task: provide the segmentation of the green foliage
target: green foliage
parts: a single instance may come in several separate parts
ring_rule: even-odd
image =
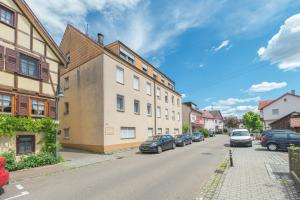
[[[261,120],[259,115],[256,113],[252,112],[248,112],[243,116],[243,120],[244,124],[250,132],[260,132],[263,128],[263,124]]]
[[[190,126],[186,123],[182,125],[182,132],[185,133],[189,132]]]
[[[0,155],[6,158],[6,166],[5,166],[8,171],[13,171],[17,169],[17,165],[16,158],[14,152],[5,152]]]
[[[208,129],[204,128],[200,128],[199,131],[199,132],[203,133],[203,134],[205,138],[209,137],[209,133]]]

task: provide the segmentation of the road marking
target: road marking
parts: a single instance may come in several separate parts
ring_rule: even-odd
[[[25,192],[21,192],[21,194],[11,197],[4,199],[5,200],[9,200],[21,197],[22,196],[23,196],[31,194],[27,191],[23,191]]]
[[[19,184],[15,186],[17,187],[16,188],[19,190],[21,190],[25,188],[21,185]]]

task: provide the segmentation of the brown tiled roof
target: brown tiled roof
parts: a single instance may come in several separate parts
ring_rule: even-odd
[[[213,111],[209,111],[213,116],[215,118],[220,120],[224,120],[223,119],[221,112],[218,110],[211,110]]]
[[[258,110],[261,110],[274,101],[271,100],[264,100],[259,102]]]
[[[204,111],[206,110],[202,111],[201,111],[203,115],[203,118],[207,118],[214,119],[215,117],[208,111]]]

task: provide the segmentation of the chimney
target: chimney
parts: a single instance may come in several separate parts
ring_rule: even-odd
[[[295,95],[295,90],[291,90],[291,94]]]
[[[100,33],[98,33],[98,40],[97,38],[98,45],[99,43],[102,47],[103,45],[104,39],[104,35]]]

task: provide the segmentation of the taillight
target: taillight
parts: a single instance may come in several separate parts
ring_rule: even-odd
[[[266,142],[268,140],[265,138],[261,138],[261,142]]]

